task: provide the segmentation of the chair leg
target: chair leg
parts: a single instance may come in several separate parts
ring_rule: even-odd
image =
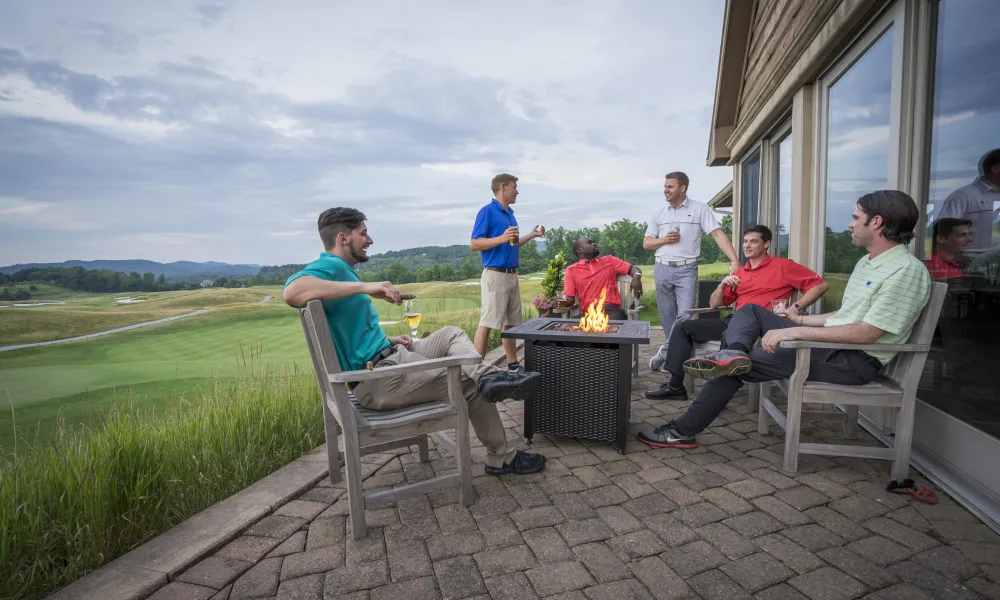
[[[332,483],[339,483],[342,479],[341,466],[341,459],[339,450],[338,427],[336,420],[332,412],[324,401],[323,411],[324,415],[325,438],[327,443],[327,447],[329,471],[329,478]]]
[[[856,405],[848,405],[846,409],[846,417],[843,435],[845,439],[857,439],[858,431],[858,423],[859,407]]]
[[[417,442],[419,454],[419,461],[423,463],[429,462],[428,437],[426,434],[418,436],[418,442]]]
[[[789,389],[786,419],[785,443],[783,468],[786,472],[793,473],[797,472],[797,465],[801,422],[802,404],[802,398],[795,390]]]
[[[770,416],[765,407],[764,402],[758,402],[758,433],[761,435],[769,435],[770,431]]]
[[[915,410],[915,393],[910,392],[904,395],[902,407],[897,410],[897,416],[894,440],[895,458],[892,466],[891,475],[893,480],[900,482],[907,478],[909,471],[909,466]]]
[[[684,384],[685,388],[689,394],[693,392],[695,384],[695,379],[691,374],[685,373],[684,380]]]
[[[759,405],[759,401],[762,391],[761,383],[750,383],[748,390],[748,409],[751,411],[756,410]]]
[[[473,503],[474,495],[471,477],[471,460],[470,427],[468,405],[461,393],[461,371],[459,367],[449,367],[447,373],[449,397],[456,409],[457,415],[455,449],[459,479],[459,501],[462,506],[469,506]]]
[[[347,489],[349,505],[349,518],[352,537],[358,539],[366,536],[366,522],[365,505],[360,458],[360,450],[357,438],[345,439],[345,464],[347,475]]]

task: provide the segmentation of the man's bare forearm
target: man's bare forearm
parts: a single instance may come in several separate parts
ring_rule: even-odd
[[[804,309],[810,306],[820,299],[827,290],[829,286],[824,282],[823,282],[806,291],[796,302],[802,309]]]
[[[365,283],[359,282],[329,281],[310,276],[304,276],[295,280],[283,289],[283,300],[289,305],[295,307],[303,307],[309,302],[313,300],[329,301],[343,298],[353,295],[364,293]]]
[[[711,234],[719,247],[730,260],[731,263],[738,265],[739,263],[739,257],[731,241],[722,229],[716,229]]]
[[[835,311],[820,315],[800,315],[795,319],[798,325],[805,327],[823,327],[830,316],[835,315]]]
[[[667,244],[666,238],[652,237],[648,236],[643,238],[643,248],[646,250],[655,250]]]
[[[471,239],[470,244],[470,249],[473,251],[485,251],[500,245],[503,241],[503,237],[498,237],[494,238],[479,238]]]
[[[725,288],[720,284],[712,293],[709,300],[709,308],[718,308],[724,306],[724,300]]]
[[[872,344],[885,332],[864,322],[840,326],[824,327],[800,327],[795,336],[798,340],[834,343],[857,344]]]

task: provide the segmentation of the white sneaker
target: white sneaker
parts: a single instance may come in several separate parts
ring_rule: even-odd
[[[649,363],[650,370],[653,372],[657,372],[666,373],[665,366],[665,359],[661,358],[658,353],[652,356]]]

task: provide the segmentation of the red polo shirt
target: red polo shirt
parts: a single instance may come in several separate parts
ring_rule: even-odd
[[[621,300],[616,279],[617,275],[623,275],[628,274],[631,268],[630,264],[616,257],[610,256],[600,256],[590,261],[582,260],[567,267],[564,276],[564,292],[566,296],[574,296],[578,298],[579,304],[584,310],[599,298],[602,290],[607,290],[605,304],[621,305]]]
[[[740,278],[740,283],[736,288],[726,287],[723,294],[723,304],[727,306],[735,302],[737,309],[746,304],[755,304],[770,308],[771,301],[781,299],[789,300],[795,290],[803,293],[825,281],[811,270],[789,259],[765,255],[757,268],[752,268],[749,261],[732,274]]]
[[[948,279],[950,278],[961,277],[965,275],[960,264],[944,258],[937,254],[933,254],[929,259],[925,260],[925,264],[929,272],[930,276],[933,280]]]

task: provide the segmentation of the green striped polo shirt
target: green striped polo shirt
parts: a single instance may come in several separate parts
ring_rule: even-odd
[[[927,269],[922,262],[908,252],[905,245],[899,245],[870,260],[867,254],[858,261],[845,288],[841,308],[825,322],[825,327],[840,326],[859,323],[866,323],[885,332],[875,343],[884,344],[906,343],[914,326],[930,296],[931,282]],[[895,352],[874,351],[869,353],[886,366],[895,356]]]

